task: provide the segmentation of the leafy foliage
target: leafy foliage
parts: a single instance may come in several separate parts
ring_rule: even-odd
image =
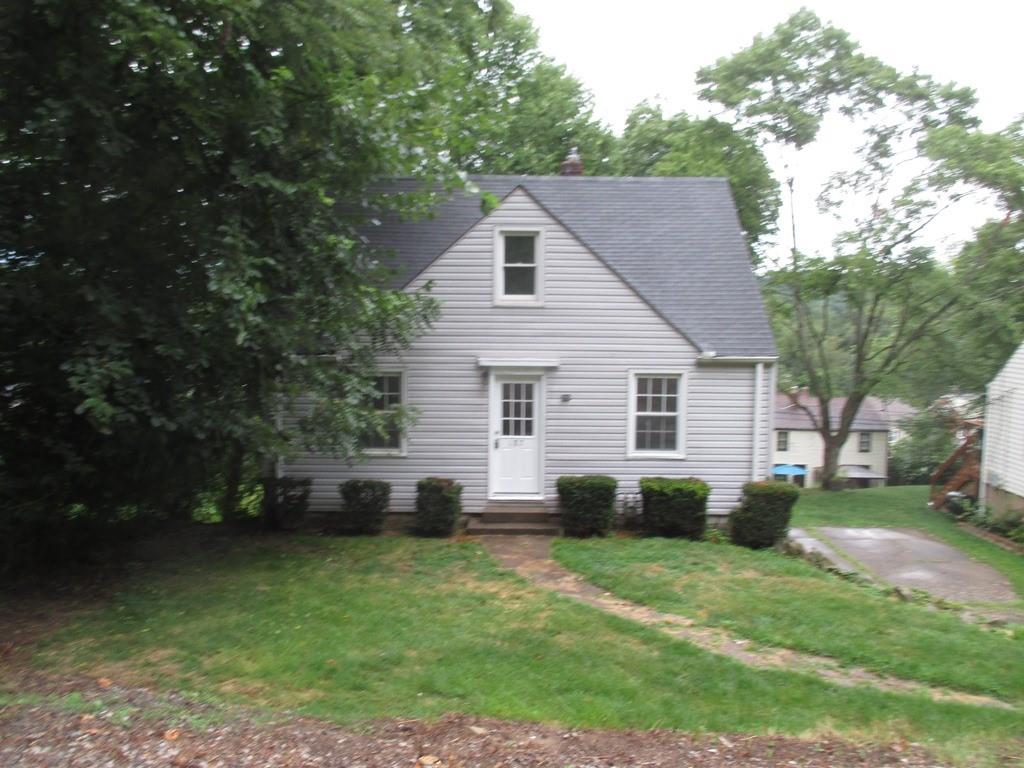
[[[310,478],[282,477],[271,479],[265,482],[265,486],[270,496],[268,509],[270,526],[279,530],[292,531],[299,529],[308,512],[309,500],[312,482]]]
[[[450,536],[461,514],[461,498],[462,486],[450,479],[433,477],[420,480],[417,484],[417,495],[413,531],[422,536]]]
[[[806,409],[824,442],[822,482],[828,488],[836,474],[839,449],[846,442],[852,420],[866,396],[892,378],[909,363],[915,350],[944,333],[944,322],[958,298],[949,277],[920,240],[921,232],[942,210],[937,189],[930,181],[923,141],[935,129],[971,130],[978,122],[971,114],[975,99],[971,90],[939,83],[920,73],[905,74],[862,52],[846,32],[821,23],[812,11],[800,10],[766,37],[757,37],[748,48],[699,72],[703,98],[719,103],[734,113],[739,124],[767,141],[799,150],[815,140],[826,116],[846,117],[861,135],[853,169],[836,169],[819,197],[819,207],[841,219],[845,226],[828,257],[809,257],[794,250],[791,263],[774,271],[768,282],[773,323],[781,345],[782,385],[808,387],[818,406]],[[836,424],[828,417],[831,400],[847,398]]]
[[[953,268],[963,295],[955,325],[956,338],[962,340],[951,363],[959,384],[968,391],[980,391],[997,372],[1024,338],[1024,119],[1019,119],[998,133],[987,133],[956,126],[945,127],[930,133],[925,145],[929,156],[940,163],[934,177],[944,187],[965,184],[992,194],[1004,212],[1003,219],[990,221],[979,228],[954,261]]]
[[[391,485],[385,481],[356,479],[351,479],[339,485],[339,491],[342,502],[342,516],[339,522],[339,529],[364,534],[378,534],[383,529],[390,503]]]
[[[556,483],[559,499],[562,525],[566,535],[577,537],[602,536],[607,534],[612,522],[616,497],[617,481],[610,477],[602,475],[585,475],[581,476],[560,476]]]
[[[223,517],[231,517],[260,457],[300,447],[328,451],[343,459],[358,454],[358,436],[382,428],[372,402],[375,356],[407,345],[437,314],[428,294],[396,292],[359,236],[358,206],[412,213],[429,207],[429,195],[385,201],[373,197],[372,180],[412,174],[440,188],[455,186],[459,168],[549,172],[583,131],[606,143],[578,83],[539,57],[532,29],[507,3],[316,0],[276,3],[189,0],[169,6],[151,1],[97,0],[82,4],[16,0],[0,10],[0,60],[4,73],[0,135],[0,333],[0,506],[10,522],[48,518],[58,525],[77,509],[100,525],[130,515],[185,517],[215,490]],[[303,417],[278,424],[273,415],[283,407]],[[541,116],[551,121],[547,134],[525,126]],[[522,105],[519,112],[495,110],[505,103]]]
[[[955,449],[954,427],[949,414],[940,409],[930,409],[917,413],[904,428],[908,435],[892,446],[889,462],[889,485],[928,485],[933,472]]]
[[[707,522],[707,500],[710,494],[710,486],[698,478],[679,478],[649,477],[640,479],[640,489],[642,500],[642,518],[644,530],[651,535],[671,537],[684,537],[699,541],[704,535]]]
[[[734,544],[754,549],[770,548],[786,537],[793,508],[799,498],[799,491],[796,486],[785,482],[765,481],[746,483],[743,489],[743,498],[739,507],[729,515],[729,535]]]
[[[509,84],[510,97],[497,100],[489,105],[486,117],[474,135],[475,140],[465,153],[457,153],[453,159],[465,170],[476,173],[549,175],[557,172],[561,162],[575,147],[584,161],[587,175],[609,174],[616,140],[612,132],[593,117],[592,97],[575,78],[567,74],[564,67],[541,57],[515,83]]]
[[[741,225],[754,254],[775,233],[780,202],[779,189],[763,154],[751,138],[730,125],[715,118],[695,119],[682,112],[666,119],[659,108],[642,102],[630,114],[618,146],[617,172],[629,176],[719,176],[728,178],[737,207]]]
[[[697,82],[703,86],[701,97],[734,111],[740,121],[772,141],[800,149],[815,141],[826,116],[835,110],[848,118],[868,118],[860,155],[869,162],[868,172],[873,173],[897,161],[892,151],[904,137],[941,125],[976,126],[977,120],[968,112],[976,101],[971,90],[936,82],[921,73],[906,74],[864,53],[846,31],[822,23],[814,12],[802,8],[766,36],[758,35],[749,47],[698,71]]]

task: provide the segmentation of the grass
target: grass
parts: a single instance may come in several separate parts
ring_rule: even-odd
[[[962,550],[970,556],[995,568],[1006,576],[1019,596],[1024,599],[1024,557],[1000,548],[960,529],[950,517],[927,507],[928,488],[924,486],[903,486],[834,492],[815,490],[803,492],[794,513],[792,526],[808,528],[823,526],[869,526],[915,528]]]
[[[1024,714],[929,700],[922,696],[886,694],[866,688],[841,688],[795,673],[754,670],[640,626],[531,587],[502,570],[474,543],[387,538],[247,540],[222,553],[185,555],[128,587],[108,604],[90,611],[56,634],[37,653],[38,664],[119,681],[194,692],[220,700],[295,711],[346,723],[384,716],[433,717],[451,711],[590,727],[670,728],[700,731],[818,735],[826,733],[876,740],[903,738],[927,743],[967,764],[979,765],[1021,748]]]
[[[760,643],[821,654],[886,674],[1024,702],[1024,636],[1019,640],[963,623],[953,615],[890,600],[877,591],[847,582],[799,560],[768,551],[754,551],[730,545],[652,538],[648,539],[562,540],[555,543],[556,559],[594,583],[628,599],[665,611],[692,617],[708,625],[722,627]]]

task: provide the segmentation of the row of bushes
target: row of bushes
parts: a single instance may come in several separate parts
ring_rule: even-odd
[[[650,477],[640,480],[642,507],[640,518],[641,528],[650,535],[698,540],[704,537],[707,526],[707,504],[711,486],[697,478]],[[770,547],[785,537],[793,507],[798,497],[797,487],[787,483],[767,481],[745,484],[742,504],[729,515],[728,532],[733,543],[753,548]],[[614,517],[617,481],[605,475],[561,476],[557,482],[563,529],[567,535],[581,537],[604,535],[609,531]],[[333,527],[346,533],[376,534],[382,531],[389,506],[391,486],[385,481],[353,479],[339,485],[341,501]],[[450,479],[431,477],[418,482],[413,532],[427,536],[447,536],[452,533],[461,514],[461,485]],[[271,506],[274,524],[283,529],[298,528],[308,508],[310,479],[282,478],[275,483],[275,503]]]
[[[340,502],[330,526],[340,532],[374,535],[382,532],[390,502],[391,485],[385,481],[365,479],[352,479],[339,485]],[[462,486],[450,479],[429,477],[418,482],[413,531],[422,536],[450,536],[461,514],[461,498]],[[309,478],[284,477],[276,480],[274,485],[275,499],[270,508],[273,526],[284,530],[298,529],[308,509],[311,483]]]
[[[640,479],[641,510],[640,527],[651,536],[682,537],[698,540],[704,537],[707,525],[707,503],[711,486],[697,478],[676,478],[653,477]],[[741,505],[729,515],[728,532],[733,543],[753,548],[771,547],[786,536],[792,509],[800,493],[793,484],[771,481],[746,483]],[[561,476],[557,482],[563,527],[567,535],[581,537],[605,535],[610,529],[614,515],[617,483],[613,478],[603,475]]]

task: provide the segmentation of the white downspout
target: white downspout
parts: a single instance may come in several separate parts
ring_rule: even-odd
[[[759,471],[760,461],[760,452],[762,437],[761,421],[762,417],[763,383],[764,363],[759,362],[755,364],[754,399],[754,417],[751,474],[751,481],[757,481],[761,479]]]
[[[772,364],[767,377],[769,388],[767,398],[767,443],[766,448],[767,464],[765,468],[765,473],[768,479],[774,479],[774,473],[767,470],[774,468],[775,460],[774,453],[776,445],[775,430],[775,400],[777,389],[777,382],[778,364]]]
[[[987,495],[986,490],[986,484],[989,454],[989,431],[990,417],[994,416],[991,395],[991,381],[986,387],[985,407],[983,411],[982,426],[981,464],[979,473],[978,492],[978,504],[981,509],[985,507]]]

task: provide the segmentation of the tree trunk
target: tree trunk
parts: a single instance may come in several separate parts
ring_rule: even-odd
[[[277,467],[275,458],[271,456],[262,456],[259,463],[260,471],[260,479],[263,489],[263,496],[261,508],[261,515],[264,525],[270,528],[274,526],[278,492],[276,480]]]
[[[238,515],[238,507],[244,468],[245,450],[241,441],[234,440],[229,453],[225,474],[224,492],[220,507],[222,519],[226,522],[234,521]]]
[[[838,467],[839,453],[843,444],[838,435],[823,435],[824,455],[820,480],[822,488],[828,490],[840,490],[838,479]]]

